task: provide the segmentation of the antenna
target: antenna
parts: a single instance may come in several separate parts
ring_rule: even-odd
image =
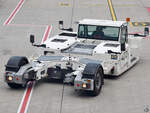
[[[74,11],[75,4],[75,0],[73,0],[73,4],[72,8],[71,19],[70,27],[72,28],[73,21]]]

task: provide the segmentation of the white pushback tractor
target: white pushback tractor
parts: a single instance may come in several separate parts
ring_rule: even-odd
[[[30,37],[30,41],[33,46],[42,48],[43,54],[41,54],[37,57],[28,61],[27,57],[18,56],[14,56],[9,59],[6,65],[5,80],[8,85],[12,88],[16,88],[19,87],[24,86],[30,81],[35,81],[39,80],[43,78],[56,79],[61,79],[65,83],[69,83],[73,84],[76,91],[86,91],[91,92],[91,94],[95,96],[99,94],[104,83],[104,75],[118,76],[125,72],[137,63],[140,57],[134,56],[132,52],[136,46],[132,46],[137,42],[140,41],[142,35],[134,34],[136,35],[128,35],[128,22],[124,21],[99,20],[91,19],[85,19],[78,22],[78,32],[72,32],[72,28],[66,29],[63,28],[63,21],[59,21],[60,29],[65,30],[65,31],[48,39],[44,42],[38,45],[34,43],[34,37],[32,34]],[[149,30],[145,28],[145,36],[147,35]]]

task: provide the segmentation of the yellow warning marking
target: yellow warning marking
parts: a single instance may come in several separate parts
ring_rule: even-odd
[[[131,24],[132,23],[132,27],[133,26],[135,27],[139,27],[142,26],[140,27],[144,26],[142,27],[149,26],[150,26],[150,22],[135,22],[130,22],[129,24],[131,25]]]
[[[144,23],[141,24],[144,26],[146,26],[146,24]]]
[[[114,21],[116,21],[116,18],[114,10],[112,4],[111,0],[108,0],[108,2],[110,10],[113,20]]]
[[[133,23],[131,22],[128,23],[132,26],[133,26]]]
[[[61,6],[67,6],[67,7],[71,5],[69,3],[65,3],[61,2],[58,4]]]
[[[138,23],[136,22],[133,24],[136,26],[138,26]]]

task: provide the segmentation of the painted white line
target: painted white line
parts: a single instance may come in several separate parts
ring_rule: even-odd
[[[48,38],[52,29],[52,24],[51,26],[47,26],[45,30],[45,32],[42,39],[41,44],[45,42]]]
[[[27,113],[28,107],[31,99],[32,93],[34,88],[35,82],[30,82],[29,81],[28,86],[25,91],[20,105],[17,113]]]
[[[18,12],[22,6],[24,4],[25,0],[20,0],[20,1],[16,7],[11,14],[4,23],[3,25],[7,25],[10,24],[10,23]]]

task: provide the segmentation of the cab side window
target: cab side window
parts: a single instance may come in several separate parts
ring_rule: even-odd
[[[96,30],[96,27],[98,26],[88,26],[88,36],[91,37],[92,37],[93,32],[97,31]]]
[[[124,25],[121,29],[121,34],[120,41],[122,44],[127,42],[127,27],[125,26]]]
[[[78,33],[79,37],[85,37],[85,26],[81,25],[79,27],[79,35]]]

